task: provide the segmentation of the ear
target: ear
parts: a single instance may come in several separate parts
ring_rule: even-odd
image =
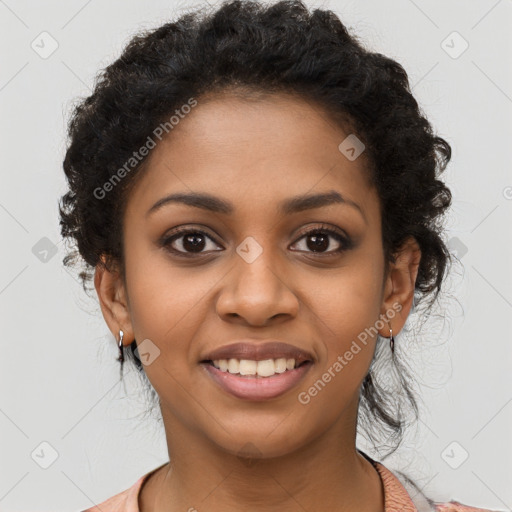
[[[103,316],[110,330],[113,334],[116,340],[119,341],[119,330],[123,330],[123,345],[128,346],[133,342],[134,337],[125,287],[121,274],[117,268],[107,270],[103,256],[102,262],[95,267],[94,284],[99,300]]]
[[[390,336],[389,327],[390,325],[394,335],[398,334],[405,323],[413,303],[415,286],[417,276],[421,257],[421,251],[418,243],[414,237],[409,237],[395,254],[395,263],[389,263],[388,275],[384,284],[383,300],[381,310],[381,317],[384,321],[384,327],[379,330],[379,334],[386,338]]]

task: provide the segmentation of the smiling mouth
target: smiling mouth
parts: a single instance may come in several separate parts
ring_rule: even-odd
[[[226,393],[236,398],[251,401],[262,401],[275,399],[295,388],[306,376],[314,365],[313,360],[300,361],[296,364],[294,359],[279,358],[275,360],[270,359],[264,360],[239,360],[235,359],[213,360],[202,360],[200,365],[211,379]]]
[[[231,358],[232,359],[210,360],[204,360],[200,363],[209,365],[215,368],[220,372],[239,377],[252,378],[268,378],[280,374],[288,373],[301,367],[313,363],[309,360],[298,362],[292,358],[281,358],[261,360],[242,360]]]

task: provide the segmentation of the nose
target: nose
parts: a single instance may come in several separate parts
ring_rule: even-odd
[[[235,267],[226,275],[223,288],[218,296],[216,307],[218,316],[226,321],[244,323],[253,326],[266,326],[277,318],[286,321],[296,316],[299,308],[299,302],[297,297],[290,288],[284,273],[280,272],[274,255],[264,252],[254,261],[249,263],[237,255],[235,257]]]

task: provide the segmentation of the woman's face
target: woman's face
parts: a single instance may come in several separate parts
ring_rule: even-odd
[[[146,170],[129,198],[124,219],[125,287],[117,280],[116,302],[108,319],[114,333],[123,328],[126,345],[135,338],[141,349],[145,372],[159,396],[164,420],[170,429],[184,428],[236,455],[249,443],[263,456],[278,456],[297,449],[332,428],[354,428],[360,386],[371,361],[377,340],[373,326],[384,336],[389,336],[388,324],[376,321],[392,308],[390,323],[395,335],[406,318],[416,275],[408,285],[385,279],[378,194],[368,183],[364,174],[365,154],[349,159],[338,147],[348,136],[319,109],[296,98],[280,95],[252,102],[234,98],[220,97],[198,103],[151,152]],[[256,347],[268,341],[287,343],[311,356],[303,370],[275,374],[289,385],[275,388],[273,395],[259,394],[254,381],[275,377],[233,377],[201,361],[213,350],[240,341]],[[175,193],[192,199],[168,201],[153,209],[154,204]],[[251,389],[242,397],[240,379],[252,379]],[[218,383],[222,379],[233,382],[231,392]],[[394,305],[399,301],[405,307],[400,314]],[[295,380],[288,373],[301,373]],[[209,199],[192,198],[195,193]]]

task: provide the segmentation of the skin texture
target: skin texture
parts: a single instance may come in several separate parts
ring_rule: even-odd
[[[362,332],[398,303],[402,307],[389,322],[396,336],[409,316],[421,252],[414,238],[407,240],[385,277],[379,198],[366,179],[364,154],[351,162],[337,148],[348,135],[319,108],[294,96],[279,94],[251,101],[229,96],[198,98],[198,104],[150,154],[147,168],[129,198],[124,218],[125,280],[114,270],[96,269],[95,284],[104,317],[115,339],[122,328],[125,346],[149,338],[161,353],[145,370],[159,396],[171,463],[155,473],[143,487],[139,503],[142,511],[170,512],[191,509],[215,511],[384,511],[384,497],[378,473],[355,449],[358,391],[373,358],[377,337],[369,337],[366,346],[305,406],[296,396],[313,385]],[[221,390],[198,363],[207,351],[243,338],[284,341],[313,353],[315,363],[297,387],[276,399],[259,402],[238,399]],[[171,193],[206,192],[233,204],[233,214],[217,213],[173,202],[146,216],[153,203]],[[293,196],[334,191],[360,205],[334,204],[287,215],[278,214],[278,203]],[[180,259],[158,242],[177,225],[204,230],[209,235],[197,251],[208,254],[200,256],[180,237],[167,245],[193,256]],[[346,232],[354,246],[338,254],[333,251],[345,245],[330,235],[317,251],[309,231],[323,225]],[[248,237],[254,237],[264,252],[250,264],[235,249]],[[259,455],[250,461],[237,456],[249,441]],[[389,338],[388,323],[378,333]]]

